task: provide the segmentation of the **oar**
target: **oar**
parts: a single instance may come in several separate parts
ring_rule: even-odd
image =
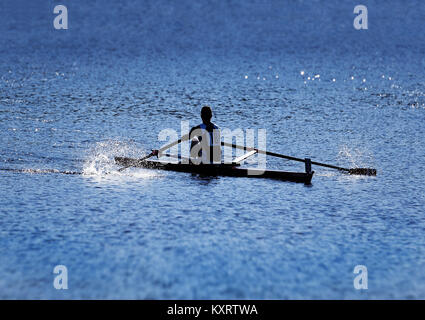
[[[152,152],[148,155],[137,160],[139,161],[143,161],[153,156],[158,154],[157,150],[152,150]],[[132,166],[132,164],[125,166],[119,169],[118,168],[118,172],[120,172]]]
[[[152,152],[148,155],[137,160],[139,161],[143,161],[153,156],[157,156],[157,157],[161,156],[161,153],[166,150],[177,144],[178,144],[189,139],[189,134],[185,134],[187,135],[184,135],[178,140],[168,144],[158,150],[152,150]],[[132,166],[133,165],[129,165],[118,169],[118,172],[120,172]]]
[[[342,171],[348,172],[349,174],[364,175],[376,175],[377,173],[376,169],[370,168],[353,168],[349,169],[336,166],[328,164],[312,161],[311,164],[330,168],[335,169]],[[256,149],[257,148],[239,146],[239,145],[227,143],[222,141],[220,145],[240,149],[250,151],[255,150],[259,153],[271,156],[302,162],[305,162],[305,159],[298,158],[277,153]]]

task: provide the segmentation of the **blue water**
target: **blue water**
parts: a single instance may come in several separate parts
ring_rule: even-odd
[[[425,38],[423,27],[425,4],[421,1],[361,1],[369,10],[369,30],[355,30],[353,24],[355,2],[349,1],[89,1],[62,1],[69,9],[69,30],[54,30],[53,25],[55,1],[20,1],[3,1],[0,5],[0,298],[63,299],[384,299],[425,299],[425,206],[423,167],[425,151]],[[200,107],[205,104],[212,105],[215,123],[224,128],[267,129],[267,150],[347,167],[361,166],[378,168],[378,177],[350,176],[318,166],[311,186],[278,181],[238,178],[201,178],[190,174],[131,169],[119,173],[112,160],[115,155],[141,156],[165,143],[158,140],[159,131],[169,128],[179,132],[182,119],[198,125]],[[368,270],[368,290],[353,289],[354,266],[365,265]],[[68,270],[68,290],[55,290],[53,267],[64,264]],[[301,172],[304,165],[268,157],[267,167]]]

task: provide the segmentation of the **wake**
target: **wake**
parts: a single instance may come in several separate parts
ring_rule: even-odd
[[[147,154],[145,150],[133,142],[124,142],[117,140],[105,140],[97,143],[87,151],[87,153],[83,159],[78,161],[84,162],[83,163],[81,171],[52,169],[48,168],[10,168],[6,167],[0,168],[0,171],[31,174],[53,174],[76,175],[98,178],[115,176],[116,177],[123,177],[128,176],[138,178],[147,178],[160,175],[159,173],[144,169],[130,169],[120,172],[119,169],[122,168],[115,163],[114,157],[119,156],[124,156],[136,158],[140,158]]]
[[[83,173],[84,172],[72,171],[66,171],[68,170],[63,171],[55,169],[33,169],[27,168],[27,169],[7,168],[0,168],[0,171],[6,171],[19,173],[38,174],[49,174],[53,173],[57,174],[76,175],[82,175]]]

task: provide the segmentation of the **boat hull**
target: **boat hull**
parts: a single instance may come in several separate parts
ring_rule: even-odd
[[[236,164],[202,164],[198,165],[182,163],[173,163],[154,160],[146,160],[142,161],[133,158],[119,157],[115,157],[116,164],[128,167],[133,167],[164,170],[168,171],[185,172],[208,176],[223,176],[236,177],[259,178],[277,179],[278,180],[296,182],[310,184],[314,171],[310,172],[290,172],[278,170],[263,170],[255,168],[242,168]]]

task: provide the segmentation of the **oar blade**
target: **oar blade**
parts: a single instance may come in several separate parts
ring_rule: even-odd
[[[354,175],[363,175],[376,176],[377,174],[377,170],[372,168],[351,168],[353,169],[349,169],[348,173]]]
[[[158,156],[158,150],[152,150],[152,152],[148,155],[144,157],[137,160],[139,162],[143,161],[153,156]],[[119,172],[121,172],[126,169],[132,166],[133,164],[131,163],[117,170]],[[119,160],[120,159],[124,159],[120,157],[115,157],[115,161]]]

